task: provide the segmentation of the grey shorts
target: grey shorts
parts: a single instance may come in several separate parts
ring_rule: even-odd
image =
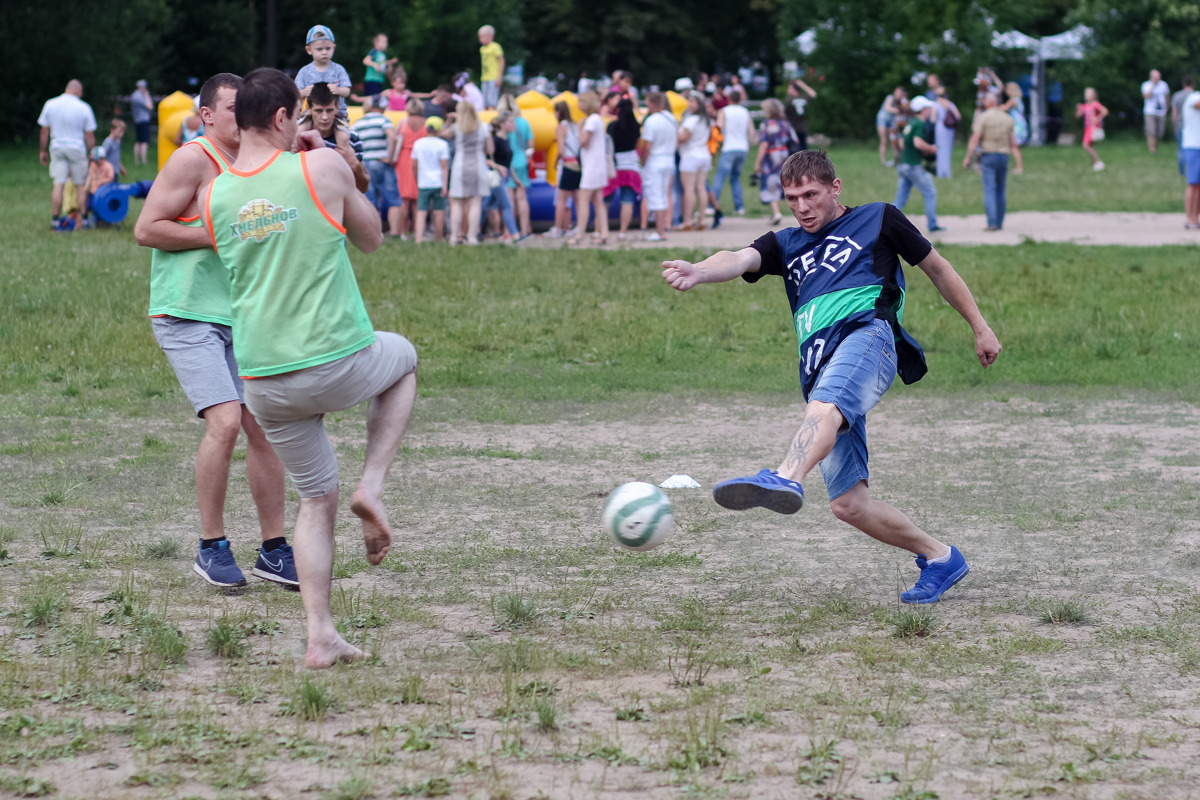
[[[50,160],[49,169],[50,176],[53,184],[58,185],[64,184],[69,180],[76,184],[77,189],[83,187],[87,180],[89,163],[87,153],[71,149],[56,148],[49,151]]]
[[[239,376],[233,352],[231,327],[224,325],[169,316],[151,317],[154,336],[176,374],[180,384],[199,417],[203,417],[204,410],[218,404],[235,401],[244,402],[243,382]]]
[[[1146,136],[1152,138],[1159,139],[1163,138],[1165,131],[1165,115],[1156,115],[1146,114],[1144,118],[1144,127]]]
[[[416,368],[418,355],[408,339],[394,333],[377,331],[372,345],[335,361],[279,375],[246,380],[246,404],[261,426],[301,497],[319,497],[338,488],[338,467],[335,452],[323,426],[324,414],[346,409],[378,396]]]

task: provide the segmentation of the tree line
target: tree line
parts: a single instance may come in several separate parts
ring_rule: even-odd
[[[303,46],[305,31],[315,23],[329,24],[338,39],[337,59],[358,80],[373,33],[384,31],[409,74],[410,88],[427,89],[463,69],[478,70],[477,27],[491,23],[510,63],[524,62],[527,75],[576,76],[630,68],[640,84],[670,86],[676,77],[700,71],[729,70],[757,60],[778,80],[784,60],[797,59],[821,95],[810,107],[812,129],[836,136],[869,137],[877,105],[894,85],[907,85],[915,71],[937,71],[959,104],[969,109],[975,69],[992,65],[1008,80],[1029,69],[1019,51],[998,52],[991,47],[991,32],[1015,29],[1036,36],[1058,33],[1082,22],[1095,31],[1086,60],[1052,64],[1052,76],[1064,84],[1068,117],[1084,86],[1096,86],[1118,125],[1140,125],[1138,85],[1150,68],[1159,68],[1174,88],[1182,74],[1197,69],[1192,44],[1200,35],[1200,3],[1183,0],[751,0],[443,0],[204,0],[61,0],[56,3],[8,3],[3,25],[17,113],[0,117],[0,140],[26,140],[35,134],[40,105],[75,76],[85,82],[85,95],[103,121],[119,109],[114,99],[130,93],[136,80],[145,77],[155,94],[197,90],[198,82],[218,71],[244,72],[267,63],[272,11],[276,67],[297,69],[309,60]],[[807,57],[795,52],[792,39],[807,29],[816,29],[817,50]]]

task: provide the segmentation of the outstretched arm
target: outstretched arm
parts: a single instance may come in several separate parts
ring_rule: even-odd
[[[667,261],[662,262],[664,279],[675,289],[684,291],[703,283],[716,283],[728,281],[748,273],[757,273],[761,265],[761,254],[753,248],[745,248],[738,251],[721,251],[700,262],[694,264],[683,260]]]
[[[975,336],[975,352],[982,366],[986,368],[992,364],[1002,349],[999,341],[982,316],[968,287],[949,262],[934,249],[917,266],[925,272],[944,299],[968,322]]]

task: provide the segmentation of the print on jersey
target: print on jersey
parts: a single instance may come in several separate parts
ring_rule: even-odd
[[[257,199],[249,202],[241,208],[238,214],[238,222],[230,224],[232,232],[240,237],[242,241],[253,238],[260,242],[272,233],[284,233],[287,229],[287,222],[296,220],[298,216],[298,208],[285,209],[265,199]]]

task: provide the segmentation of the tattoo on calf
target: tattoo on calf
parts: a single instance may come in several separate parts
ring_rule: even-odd
[[[807,456],[810,450],[816,435],[818,427],[818,420],[814,418],[806,418],[795,436],[784,461],[784,467],[790,469],[798,468]]]

